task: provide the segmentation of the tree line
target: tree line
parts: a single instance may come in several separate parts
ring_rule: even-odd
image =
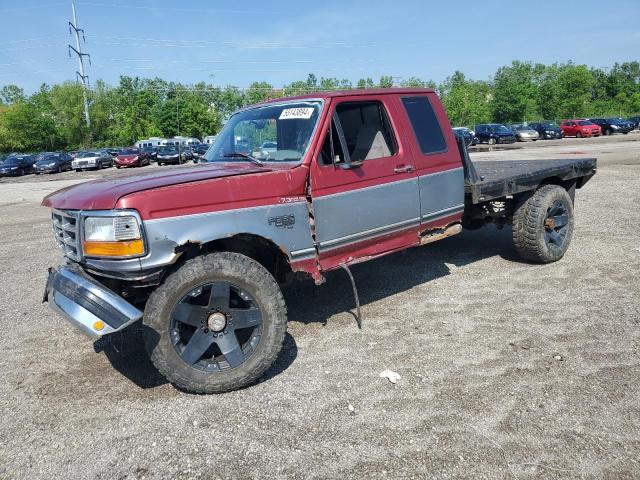
[[[54,85],[43,84],[35,93],[27,96],[18,85],[7,85],[0,89],[0,152],[73,149],[88,147],[128,145],[139,139],[155,136],[167,137],[179,135],[201,138],[216,133],[231,113],[242,106],[270,99],[326,90],[353,88],[394,87],[392,76],[382,76],[377,82],[370,78],[359,79],[355,84],[347,79],[317,77],[310,73],[306,79],[293,82],[281,88],[275,88],[267,82],[254,82],[247,90],[232,86],[221,87],[203,82],[190,85],[162,80],[122,76],[117,87],[98,80],[88,93],[90,106],[91,128],[87,128],[83,115],[83,94],[81,85],[71,82]],[[559,120],[563,118],[598,116],[628,116],[640,113],[640,62],[617,63],[606,69],[568,63],[546,65],[514,60],[511,65],[500,67],[488,81],[469,80],[462,72],[457,71],[440,83],[414,77],[403,80],[398,86],[411,87],[428,87],[437,89],[453,125],[469,126],[489,122],[503,123],[529,121],[540,119]]]

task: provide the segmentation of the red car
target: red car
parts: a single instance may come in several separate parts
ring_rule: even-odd
[[[566,120],[561,123],[560,127],[564,136],[573,136],[578,138],[595,136],[596,137],[601,135],[602,131],[600,127],[589,120],[579,119],[575,119],[571,120]]]
[[[123,149],[119,152],[115,160],[115,164],[116,168],[127,167],[141,167],[150,164],[150,160],[148,154],[138,148],[131,147]]]

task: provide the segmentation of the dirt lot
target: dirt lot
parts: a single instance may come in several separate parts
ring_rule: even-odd
[[[198,396],[179,392],[157,375],[142,352],[134,335],[94,344],[40,303],[46,268],[58,262],[58,251],[53,243],[47,211],[36,202],[49,191],[105,172],[0,180],[1,277],[0,334],[0,478],[473,478],[596,478],[640,478],[640,240],[640,133],[624,137],[540,142],[503,150],[481,149],[472,156],[477,159],[598,156],[600,172],[576,197],[576,229],[572,246],[563,261],[544,266],[521,263],[514,254],[508,229],[473,232],[353,267],[363,305],[364,329],[358,332],[352,315],[353,299],[345,272],[334,272],[322,288],[303,282],[286,289],[290,324],[284,351],[265,381],[241,391],[215,396]],[[387,367],[403,376],[395,386],[378,376]]]

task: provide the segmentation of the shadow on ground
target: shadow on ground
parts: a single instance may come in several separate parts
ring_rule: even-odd
[[[427,246],[415,248],[351,267],[357,286],[361,305],[366,305],[449,274],[448,263],[459,267],[497,255],[509,261],[519,261],[512,246],[510,229],[500,231],[489,227],[482,230],[462,234]],[[327,282],[318,288],[312,281],[297,282],[283,289],[288,309],[289,320],[307,324],[315,322],[325,325],[330,316],[355,309],[354,297],[350,282],[345,272],[340,270],[327,273]],[[120,333],[104,337],[94,343],[94,351],[103,352],[115,369],[141,389],[153,388],[169,383],[157,371],[146,353],[142,336],[144,326],[137,324]],[[294,338],[287,333],[281,355],[260,380],[265,381],[282,373],[295,361],[298,351]]]
[[[447,264],[463,267],[468,264],[498,255],[509,261],[521,262],[513,247],[510,228],[499,230],[491,226],[475,231],[466,231],[459,235],[428,245],[414,248],[351,267],[357,287],[361,306],[366,305],[396,294],[409,290],[414,287],[445,276],[451,273]],[[311,281],[297,282],[283,289],[288,309],[288,320],[307,324],[316,322],[325,325],[331,316],[346,311],[355,311],[355,302],[351,284],[346,273],[342,269],[326,273],[326,283],[318,287]]]

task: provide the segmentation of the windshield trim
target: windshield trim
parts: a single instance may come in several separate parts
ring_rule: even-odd
[[[283,164],[302,165],[305,161],[317,132],[323,120],[323,116],[325,109],[325,100],[322,98],[307,98],[303,99],[283,99],[283,101],[266,102],[250,105],[237,110],[231,115],[222,128],[216,135],[218,137],[226,125],[234,116],[243,112],[261,108],[276,107],[299,103],[318,103],[320,108],[318,118],[310,135],[308,143],[305,150],[302,154],[299,160],[287,161],[264,160],[264,165],[267,166],[271,164]],[[245,160],[235,160],[231,159],[225,160],[207,161],[202,164],[231,163],[247,162]],[[215,140],[214,142],[209,145],[215,145]]]

